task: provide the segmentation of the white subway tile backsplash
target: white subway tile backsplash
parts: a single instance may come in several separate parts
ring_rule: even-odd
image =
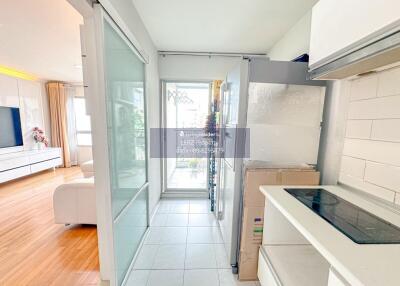
[[[352,81],[351,85],[351,89],[350,100],[353,101],[365,99],[373,98],[377,96],[378,78],[375,76],[368,76],[370,77],[365,77]]]
[[[344,184],[363,191],[370,194],[385,200],[392,202],[394,202],[395,195],[396,193],[395,192],[379,186],[374,185],[370,183],[366,182],[361,179],[355,178],[343,173],[340,173],[339,180],[340,183]]]
[[[378,92],[378,96],[385,96],[400,95],[400,68],[390,70],[380,73],[379,77]]]
[[[355,138],[366,139],[370,138],[371,132],[372,120],[349,120],[348,122],[347,120],[346,131],[346,138]]]
[[[400,143],[367,140],[357,139],[345,139],[343,151],[343,155],[364,159],[371,161],[389,164],[397,166],[400,166]]]
[[[387,119],[385,120],[374,120],[372,125],[371,138],[371,139],[378,140],[397,142],[400,142],[400,119]]]
[[[394,69],[380,72],[351,82],[349,107],[347,117],[347,124],[340,171],[339,181],[345,184],[392,202],[396,199],[396,203],[400,204],[400,67]]]
[[[366,162],[365,160],[350,157],[346,156],[343,156],[341,162],[341,172],[342,172],[347,175],[361,179],[363,179],[364,178],[364,174]]]
[[[365,100],[350,102],[349,106],[348,119],[395,119],[400,118],[400,95],[398,96],[394,96],[377,98]]]
[[[365,181],[369,182],[375,185],[378,185],[391,190],[398,192],[400,192],[400,168],[392,166],[386,164],[382,164],[373,162],[367,162],[366,166],[365,175]]]

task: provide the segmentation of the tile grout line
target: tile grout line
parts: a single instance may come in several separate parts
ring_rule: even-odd
[[[217,256],[217,251],[216,246],[223,243],[216,242],[214,235],[212,235],[212,243],[189,243],[188,239],[189,233],[189,227],[196,228],[200,227],[204,228],[208,228],[212,230],[219,227],[213,223],[202,226],[203,225],[195,226],[189,226],[189,219],[191,214],[190,211],[190,202],[189,204],[189,213],[159,213],[168,217],[164,227],[158,226],[161,228],[186,227],[185,244],[185,253],[183,274],[183,285],[185,282],[186,271],[191,270],[215,270],[217,275],[218,285],[222,284],[221,283],[220,276],[220,269],[226,269],[224,268],[219,268]],[[211,244],[214,251],[214,256],[216,267],[214,268],[186,268],[187,252],[188,244],[205,244],[203,245]],[[168,226],[168,218],[170,214],[183,214],[187,215],[188,221],[186,226]],[[203,212],[201,213],[192,213],[194,214],[211,215],[207,212]],[[164,243],[161,243],[157,245],[158,249]],[[174,269],[163,269],[166,270],[174,270]],[[166,243],[167,245],[171,243]],[[153,265],[155,263],[153,260]],[[154,271],[153,269],[149,271]],[[175,245],[177,244],[172,244]],[[175,269],[176,270],[180,269]]]
[[[220,274],[218,273],[220,273],[219,268],[217,256],[217,253],[216,244],[213,244],[214,251],[215,255],[216,265],[217,269],[216,270],[217,274],[218,284],[220,286],[221,284]]]
[[[184,267],[183,274],[183,285],[181,286],[184,286],[185,282],[185,278],[186,266],[187,250],[188,240],[188,227],[186,227],[186,238],[185,242],[186,240],[185,251],[185,255],[183,269]]]

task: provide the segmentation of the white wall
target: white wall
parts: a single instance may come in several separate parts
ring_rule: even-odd
[[[271,59],[276,60],[292,60],[298,56],[309,52],[310,39],[311,27],[311,11],[310,11],[302,17],[276,44],[268,51],[268,55]]]
[[[392,69],[351,81],[349,104],[347,114],[345,138],[339,180],[343,183],[364,191],[391,202],[395,201],[400,204],[400,80],[400,67]]]
[[[43,128],[47,136],[49,134],[49,130],[47,128],[43,113],[43,83],[36,81],[30,81],[8,76],[6,75],[0,74],[0,106],[20,107],[20,112],[24,146],[24,150],[30,150],[36,147],[32,136],[32,129],[35,127]],[[11,148],[10,151],[14,151]]]
[[[240,61],[240,57],[202,56],[180,55],[159,55],[159,73],[160,79],[167,80],[195,80],[199,81],[224,80],[228,72],[232,70]]]

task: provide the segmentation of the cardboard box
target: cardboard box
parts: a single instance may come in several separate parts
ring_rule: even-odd
[[[258,279],[257,275],[258,267],[258,257],[256,258],[249,258],[244,256],[244,258],[242,258],[242,262],[239,269],[240,269],[239,274],[239,281],[257,281]],[[257,248],[257,254],[258,252],[258,248]]]
[[[320,174],[312,169],[248,169],[245,173],[245,177],[243,197],[243,207],[252,206],[264,206],[265,202],[265,198],[258,188],[262,185],[319,185]]]
[[[264,217],[264,207],[248,207],[244,209],[243,216],[242,233],[240,249],[241,253],[242,251],[247,252],[245,251],[253,248],[253,246],[258,249],[259,246],[262,242],[263,235]],[[248,257],[257,258],[258,256],[258,251],[256,254],[251,251],[245,255]]]
[[[267,168],[261,168],[258,163],[257,167],[247,167],[245,171],[245,176],[243,196],[243,207],[240,245],[239,262],[238,266],[239,270],[239,280],[243,281],[258,280],[257,276],[258,264],[258,256],[259,248],[262,243],[264,216],[264,212],[265,198],[259,189],[261,185],[319,185],[320,174],[311,167],[307,165],[296,166],[292,165],[285,169],[284,166],[272,166],[267,164]]]
[[[284,171],[286,172],[282,172],[281,185],[319,185],[320,179],[320,173],[316,171]]]

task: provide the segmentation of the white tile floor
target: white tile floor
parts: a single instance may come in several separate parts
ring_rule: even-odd
[[[169,199],[161,201],[145,241],[127,281],[127,286],[258,286],[259,282],[239,282],[236,276],[232,274],[231,269],[220,233],[214,216],[209,210],[209,201],[201,199],[188,200],[184,199]]]

